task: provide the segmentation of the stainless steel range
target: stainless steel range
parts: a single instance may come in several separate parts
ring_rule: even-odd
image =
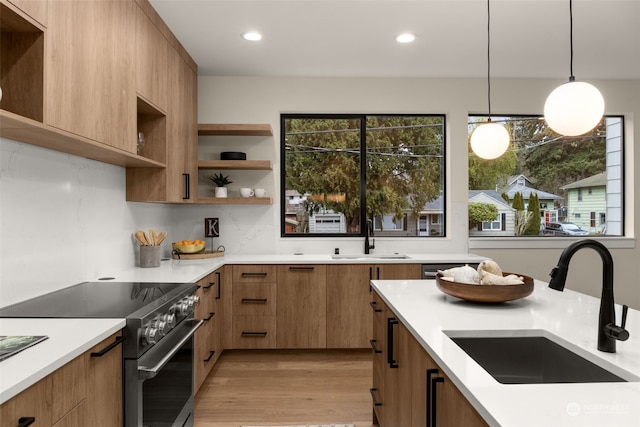
[[[121,282],[86,282],[0,309],[0,317],[79,318],[126,318],[123,346],[124,388],[124,427],[158,427],[171,426],[188,427],[193,425],[193,335],[202,322],[193,319],[194,308],[198,301],[196,294],[197,284]]]

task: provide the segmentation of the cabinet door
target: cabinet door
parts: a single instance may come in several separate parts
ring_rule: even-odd
[[[161,32],[140,7],[136,4],[136,53],[135,57],[136,61],[136,89],[138,94],[165,112],[167,107],[167,73],[169,44]]]
[[[413,279],[417,280],[421,279],[421,264],[377,264],[375,267],[374,277],[380,280],[392,280]]]
[[[52,420],[55,421],[60,419],[82,401],[87,395],[87,361],[84,355],[77,357],[51,374],[52,388]]]
[[[0,425],[5,426],[19,426],[19,418],[34,418],[34,423],[30,425],[33,427],[50,427],[52,422],[51,415],[51,385],[50,376],[33,385],[0,406]]]
[[[121,332],[117,332],[85,353],[87,368],[87,385],[86,412],[87,422],[83,425],[104,427],[115,426],[121,426],[123,421],[122,351]]]
[[[372,311],[369,305],[371,298],[369,279],[372,266],[361,264],[347,264],[343,265],[327,265],[327,348],[368,348],[372,329]]]
[[[374,416],[377,420],[380,426],[385,426],[385,412],[388,406],[386,403],[385,394],[384,377],[387,365],[387,345],[386,322],[388,310],[377,293],[372,292],[370,308],[372,312],[372,333],[370,343],[373,353],[373,377],[371,393],[374,412]]]
[[[326,348],[326,265],[284,265],[278,267],[277,274],[278,278],[277,301],[277,347],[285,349],[290,348]]]
[[[46,37],[45,84],[45,123],[56,128],[132,153],[136,153],[136,107],[134,62],[136,45],[132,42],[135,32],[135,11],[133,1],[107,0],[65,0],[48,2],[49,15]]]
[[[167,139],[166,180],[166,201],[186,203],[194,200],[197,194],[197,136],[196,99],[197,84],[195,74],[178,53],[172,50],[169,54],[168,81],[169,92],[167,122]]]

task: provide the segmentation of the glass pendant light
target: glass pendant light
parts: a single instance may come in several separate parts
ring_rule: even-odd
[[[600,121],[604,113],[604,100],[597,87],[585,82],[576,82],[573,73],[573,31],[572,0],[569,0],[570,30],[570,73],[569,82],[557,87],[547,98],[544,108],[544,116],[547,123],[555,132],[567,136],[575,136],[585,134],[594,128]]]
[[[488,111],[489,115],[488,122],[477,127],[472,133],[470,140],[471,147],[473,151],[478,157],[489,160],[497,158],[506,152],[510,142],[510,137],[508,132],[504,126],[491,121],[491,96],[490,73],[490,0],[487,0],[487,61]]]

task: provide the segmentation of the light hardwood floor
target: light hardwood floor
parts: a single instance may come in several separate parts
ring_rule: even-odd
[[[236,350],[224,352],[195,398],[195,427],[238,427],[244,425],[287,425],[312,424],[352,423],[359,427],[372,427],[372,408],[369,390],[372,382],[372,361],[371,350],[292,350],[286,351]]]

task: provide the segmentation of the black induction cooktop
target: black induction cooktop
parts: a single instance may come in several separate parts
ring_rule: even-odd
[[[194,283],[153,283],[131,282],[105,282],[85,282],[31,299],[5,307],[0,309],[0,317],[43,318],[127,318],[151,310],[188,289],[194,287]]]

